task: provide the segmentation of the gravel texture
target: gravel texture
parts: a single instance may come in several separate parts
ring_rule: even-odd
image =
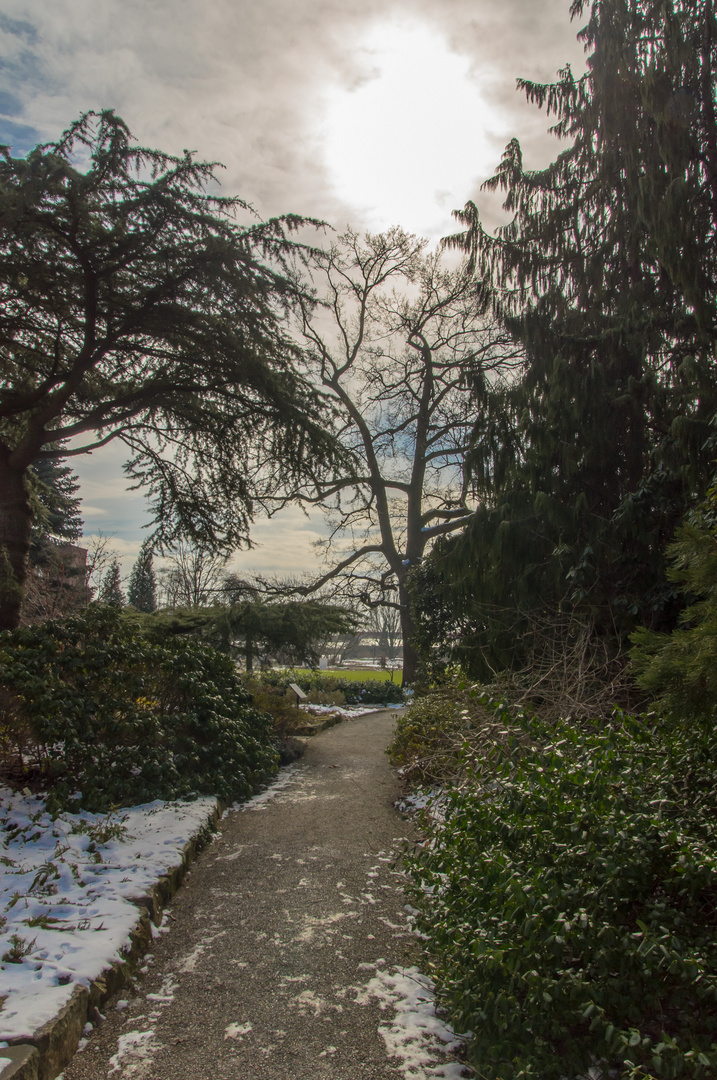
[[[382,1080],[399,1077],[456,1077],[461,1069],[426,1037],[403,1052],[389,1036],[396,1009],[385,987],[396,985],[390,973],[414,971],[419,949],[407,923],[399,856],[411,828],[394,809],[398,782],[384,755],[396,715],[389,709],[345,723],[312,739],[303,759],[287,769],[273,791],[224,817],[218,837],[198,859],[177,897],[133,990],[107,1006],[107,1015],[63,1074],[65,1080],[264,1080]]]

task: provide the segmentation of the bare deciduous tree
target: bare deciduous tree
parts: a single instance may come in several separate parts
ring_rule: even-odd
[[[207,549],[180,540],[168,555],[169,565],[161,568],[158,575],[160,588],[159,606],[172,608],[181,607],[203,607],[217,602],[218,598],[223,597],[223,584],[224,572],[228,557],[216,554]]]
[[[118,558],[118,554],[111,544],[111,537],[104,534],[100,531],[83,541],[87,547],[86,567],[87,581],[87,597],[88,601],[96,597],[100,590],[103,579],[113,561]]]
[[[413,626],[406,590],[406,576],[435,538],[461,528],[473,513],[469,481],[463,464],[475,421],[475,393],[486,382],[499,380],[520,363],[521,356],[491,314],[488,289],[461,270],[446,270],[439,254],[425,252],[425,242],[394,228],[385,234],[361,238],[350,230],[317,259],[318,303],[302,302],[300,327],[315,381],[325,390],[339,413],[341,442],[350,450],[354,467],[330,483],[317,481],[294,486],[285,497],[323,508],[330,524],[325,549],[327,568],[311,585],[297,591],[312,591],[340,581],[344,594],[354,596],[370,607],[385,606],[399,611],[404,650],[404,680],[412,681],[417,659],[410,642]]]
[[[367,628],[374,638],[382,666],[387,662],[391,664],[397,659],[399,649],[402,643],[400,612],[392,607],[381,606],[370,609],[367,620]]]

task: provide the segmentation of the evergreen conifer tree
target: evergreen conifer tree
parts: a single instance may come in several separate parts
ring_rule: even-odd
[[[76,495],[79,488],[78,478],[62,458],[39,458],[31,467],[29,479],[32,495],[34,516],[31,541],[31,562],[37,565],[45,562],[52,547],[58,543],[75,543],[81,538],[83,523],[80,512],[81,499]]]
[[[662,634],[640,627],[633,636],[632,665],[642,688],[657,697],[655,708],[680,723],[703,721],[714,727],[717,708],[717,489],[712,487],[705,502],[692,513],[677,531],[675,540],[668,550],[671,561],[669,577],[688,602],[677,628],[670,634]]]
[[[133,566],[130,576],[128,590],[128,603],[140,611],[149,613],[157,609],[157,583],[153,565],[153,554],[150,540],[145,540],[141,547],[139,555]]]
[[[674,589],[664,584],[665,548],[685,511],[704,495],[711,473],[710,421],[717,407],[714,348],[717,289],[717,128],[714,103],[717,38],[712,0],[666,5],[649,0],[601,0],[592,4],[582,37],[590,53],[586,75],[577,80],[567,67],[554,85],[521,84],[529,99],[556,116],[555,133],[571,143],[545,171],[526,171],[517,139],[510,142],[489,188],[502,188],[512,220],[493,237],[486,235],[472,203],[456,216],[467,229],[448,242],[465,250],[479,273],[492,274],[501,288],[504,320],[527,351],[527,373],[519,383],[497,390],[483,388],[472,466],[483,501],[467,534],[436,553],[438,572],[472,635],[500,642],[489,664],[509,663],[532,612],[579,612],[603,634],[620,642],[639,621],[660,629],[672,625],[676,611]],[[574,0],[572,15],[582,15],[587,0]]]
[[[110,110],[83,115],[58,139],[17,158],[0,145],[0,452],[0,628],[11,629],[18,624],[26,580],[33,519],[27,476],[37,459],[57,458],[57,443],[74,438],[73,454],[89,452],[115,438],[127,445],[129,474],[150,494],[158,533],[168,545],[182,536],[215,551],[229,551],[246,541],[252,514],[302,475],[331,474],[332,465],[346,456],[332,433],[332,409],[302,372],[302,352],[286,329],[285,315],[297,298],[296,261],[305,259],[305,250],[288,236],[305,222],[293,215],[242,226],[236,218],[249,208],[242,200],[216,195],[214,167],[186,152],[179,158],[136,145],[126,125]]]
[[[87,569],[84,550],[72,548],[80,541],[83,523],[81,517],[78,478],[61,456],[61,447],[57,444],[47,456],[38,458],[28,470],[27,486],[32,516],[29,553],[29,573],[21,613],[23,622],[37,622],[47,618],[56,618],[84,607],[88,599],[86,584]]]
[[[112,562],[103,580],[99,598],[100,603],[111,605],[117,607],[124,607],[127,601],[121,583],[121,574],[118,560],[115,558]]]

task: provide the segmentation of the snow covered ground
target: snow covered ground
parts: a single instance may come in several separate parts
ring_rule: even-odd
[[[75,985],[88,985],[121,954],[138,919],[138,909],[130,898],[143,896],[162,874],[181,862],[183,845],[206,824],[217,802],[211,797],[189,802],[155,802],[105,815],[66,813],[52,819],[40,797],[0,789],[0,1041],[26,1036],[51,1019],[70,998]]]
[[[381,711],[387,708],[398,710],[402,709],[406,706],[400,705],[393,705],[389,706],[379,705],[374,706],[352,705],[339,706],[331,705],[305,704],[299,704],[299,709],[312,715],[339,715],[345,718],[356,718],[374,712]]]
[[[389,1057],[399,1060],[398,1068],[406,1080],[460,1080],[467,1075],[467,1069],[460,1061],[448,1060],[442,1063],[436,1060],[442,1054],[448,1055],[460,1050],[466,1037],[456,1035],[452,1028],[436,1014],[433,981],[414,967],[386,969],[383,959],[374,964],[360,966],[374,971],[373,977],[358,991],[357,1002],[362,1004],[376,998],[381,1009],[391,1014],[391,1019],[379,1027]]]

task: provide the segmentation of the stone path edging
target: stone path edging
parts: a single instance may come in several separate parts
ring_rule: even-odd
[[[163,911],[181,885],[188,868],[202,849],[224,813],[225,805],[219,800],[196,834],[184,845],[180,862],[160,877],[146,895],[130,898],[139,907],[139,916],[123,954],[98,976],[88,987],[76,985],[69,1000],[54,1018],[35,1031],[32,1037],[12,1040],[7,1048],[0,1048],[0,1057],[11,1058],[11,1063],[0,1070],[0,1080],[54,1080],[75,1054],[87,1022],[95,1019],[103,1003],[127,983],[138,961],[147,949],[152,939],[152,924],[161,925]]]

